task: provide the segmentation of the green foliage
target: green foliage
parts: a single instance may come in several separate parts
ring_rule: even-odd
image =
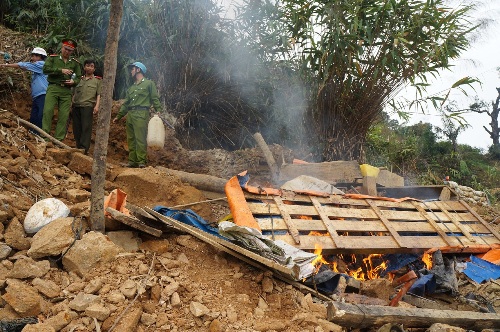
[[[14,28],[20,31],[32,33],[40,37],[40,41],[45,47],[54,51],[58,51],[58,45],[63,37],[69,37],[73,38],[79,42],[86,41],[91,42],[96,30],[106,28],[95,24],[99,17],[103,15],[103,9],[107,9],[106,1],[100,0],[21,0],[19,1],[8,1],[6,5],[4,18],[6,25]]]
[[[415,84],[420,92],[425,91],[428,75],[439,75],[438,70],[450,67],[450,59],[455,58],[468,47],[468,34],[476,28],[467,19],[472,6],[463,6],[455,9],[446,7],[444,0],[429,1],[413,0],[396,1],[378,0],[330,0],[319,2],[310,2],[303,0],[288,0],[281,2],[249,2],[246,28],[255,39],[255,45],[263,48],[261,58],[279,60],[297,59],[312,90],[309,121],[314,124],[318,136],[315,142],[323,159],[329,160],[342,159],[359,159],[362,155],[367,134],[371,126],[378,118],[384,107],[401,88],[408,84]],[[468,78],[457,83],[457,87],[473,83]],[[266,33],[271,39],[265,38]]]
[[[411,184],[430,185],[441,184],[445,176],[450,176],[450,179],[462,185],[469,186],[477,190],[483,190],[500,187],[500,170],[498,163],[482,153],[479,149],[464,145],[457,145],[456,150],[452,142],[440,139],[440,130],[427,123],[420,123],[410,126],[400,126],[383,119],[371,128],[367,140],[366,159],[368,163],[381,167],[386,167],[407,178]]]

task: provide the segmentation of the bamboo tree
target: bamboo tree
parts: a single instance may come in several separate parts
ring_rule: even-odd
[[[248,24],[249,29],[259,24],[265,25],[264,31],[286,26],[286,39],[295,50],[299,49],[305,77],[309,78],[310,85],[314,91],[309,109],[309,121],[314,127],[318,135],[313,142],[323,160],[348,159],[362,159],[363,147],[368,130],[389,102],[405,85],[425,81],[428,75],[438,75],[438,70],[450,67],[450,60],[458,57],[468,46],[468,34],[476,28],[468,20],[468,14],[471,10],[471,6],[448,8],[443,0],[428,1],[416,0],[330,0],[319,2],[310,2],[303,0],[287,0],[275,4],[279,13],[277,21],[264,18],[256,24]],[[473,80],[466,78],[458,84],[470,84]],[[426,84],[419,84],[418,88],[423,91]],[[267,54],[275,54],[272,47]],[[290,47],[288,54],[293,53]]]

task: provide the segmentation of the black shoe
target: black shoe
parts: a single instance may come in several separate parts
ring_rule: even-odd
[[[146,165],[141,163],[141,164],[138,165],[138,168],[145,168],[146,166]]]

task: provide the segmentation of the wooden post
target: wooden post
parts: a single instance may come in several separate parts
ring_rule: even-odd
[[[368,176],[363,176],[363,180],[362,193],[368,195],[373,196],[377,196],[376,181],[376,177]]]
[[[279,170],[274,158],[268,146],[260,133],[255,133],[253,136],[260,148],[262,150],[267,163],[270,169],[271,175],[271,180],[274,184],[278,184],[279,174]]]
[[[489,328],[491,329],[500,327],[500,315],[493,313],[480,313],[469,311],[441,310],[412,308],[405,308],[374,305],[352,304],[332,301],[328,303],[327,312],[328,320],[336,324],[354,329],[381,326],[387,323],[398,324],[404,324],[405,328],[421,327],[423,328],[428,327],[435,323],[442,323],[478,331]]]
[[[225,193],[224,189],[225,185],[229,180],[224,179],[209,175],[203,174],[197,174],[181,171],[170,169],[160,166],[156,166],[156,169],[160,170],[173,175],[179,178],[183,182],[185,182],[198,189],[203,190],[220,193]]]

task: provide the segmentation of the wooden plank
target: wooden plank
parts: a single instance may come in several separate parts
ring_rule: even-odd
[[[318,201],[323,205],[327,206],[332,205],[338,205],[356,207],[368,207],[368,205],[364,199],[354,199],[346,198],[341,195],[332,195],[328,197],[317,197]],[[397,202],[381,200],[375,200],[377,206],[389,209],[406,210],[415,210],[411,200],[401,202]],[[287,191],[283,191],[282,200],[293,202],[309,203],[311,199],[306,195],[302,195]],[[456,212],[467,212],[471,210],[468,209],[458,201],[446,201],[447,204],[450,210],[454,210]],[[248,193],[245,193],[245,197],[251,200],[252,199],[264,202],[266,201],[266,196]],[[429,209],[438,210],[440,209],[436,206],[436,201],[425,202]]]
[[[400,248],[395,240],[390,236],[347,236],[345,242],[349,244],[348,246],[338,247],[329,236],[324,236],[302,235],[300,245],[295,246],[299,249],[310,251],[314,250],[316,244],[321,245],[324,254],[331,254],[345,252],[354,252],[362,254],[406,252],[412,252],[415,250],[422,252],[434,247],[442,247],[447,245],[441,238],[436,236],[428,237],[408,237],[407,248]],[[275,235],[275,240],[282,240],[290,244],[293,240],[290,235]],[[457,241],[457,245],[461,245]]]
[[[355,329],[379,327],[387,323],[396,324],[402,324],[407,328],[426,328],[435,323],[441,323],[473,330],[477,331],[496,328],[500,327],[500,316],[496,313],[481,313],[470,311],[444,310],[423,309],[415,308],[394,307],[374,305],[352,304],[333,301],[329,301],[327,308],[327,319],[339,325]]]
[[[146,225],[138,219],[134,217],[126,215],[110,207],[106,207],[106,212],[109,212],[112,218],[124,224],[133,228],[144,232],[152,235],[156,237],[160,237],[162,235],[162,231],[160,230]]]
[[[321,221],[328,232],[333,241],[335,242],[337,246],[342,246],[343,244],[342,240],[339,236],[335,228],[333,223],[326,214],[323,210],[322,206],[321,205],[316,198],[317,197],[310,196],[310,199],[321,219]]]
[[[371,199],[366,199],[367,203],[370,205],[373,210],[384,224],[384,225],[391,234],[400,247],[405,247],[405,243],[404,242],[401,238],[398,233],[392,226],[388,219],[382,214],[378,206],[375,205]]]
[[[470,213],[474,215],[475,218],[481,223],[498,239],[498,240],[500,244],[500,234],[488,223],[483,219],[481,217],[478,213],[471,208],[470,207],[465,201],[459,201],[459,203],[467,209]],[[450,206],[450,203],[449,205],[447,201],[447,205]]]
[[[364,194],[373,196],[377,196],[376,179],[375,177],[371,176],[363,176],[362,183],[362,187],[361,192]]]
[[[285,266],[279,264],[269,259],[252,252],[242,247],[208,233],[189,225],[185,224],[174,219],[163,215],[147,207],[144,209],[149,213],[153,215],[159,220],[169,226],[173,226],[223,251],[239,259],[264,270],[263,265],[271,269],[279,272],[295,280],[299,279],[298,278],[299,269],[294,268],[291,269]]]
[[[360,209],[349,207],[334,207],[326,205],[322,205],[322,210],[327,216],[332,218],[357,219],[369,219],[373,220],[378,218],[377,214],[369,209]],[[424,221],[428,220],[414,207],[415,211],[404,211],[380,210],[385,218],[391,220],[401,220]],[[280,215],[280,209],[273,203],[268,204],[260,203],[248,203],[250,210],[255,217],[262,215]],[[286,210],[290,216],[298,215],[309,216],[318,216],[317,209],[313,206],[303,205],[286,205]],[[435,211],[435,215],[431,214],[434,218],[444,221],[451,221],[445,213],[439,211]],[[477,219],[470,213],[459,214],[463,221],[476,221]],[[381,206],[376,204],[377,208]]]
[[[426,210],[420,205],[422,203],[418,203],[414,201],[415,202],[412,202],[415,207],[421,214],[429,223],[438,233],[448,245],[451,245],[449,238],[445,232],[446,231],[441,228],[441,226],[444,227],[443,223],[440,224],[440,226],[435,222],[433,218],[432,218],[428,215]]]
[[[291,221],[291,218],[288,212],[287,208],[283,202],[280,197],[274,196],[274,200],[277,206],[280,211],[283,218],[287,226],[289,232],[293,239],[296,244],[300,244],[300,239],[298,230],[295,227]]]
[[[469,240],[473,242],[476,242],[476,238],[475,240],[473,237],[458,220],[456,220],[454,216],[448,212],[445,205],[440,202],[436,202],[438,206],[439,206],[441,210],[461,231],[467,238]]]
[[[329,224],[338,232],[382,232],[387,231],[384,225],[381,221],[377,220],[364,221],[360,220],[355,221],[343,220],[329,220]],[[406,222],[392,222],[392,225],[397,232],[404,232],[437,233],[436,227],[444,233],[449,232],[461,232],[453,223],[446,223],[448,225],[438,224],[434,227],[430,222],[418,221],[417,222],[411,221]],[[299,232],[316,231],[328,231],[322,220],[315,220],[293,219],[292,217],[291,221]],[[286,224],[280,216],[271,218],[256,218],[259,225],[263,231],[269,231],[273,230],[278,231],[287,230]],[[489,234],[488,228],[481,224],[469,225],[473,233],[484,234]]]
[[[346,237],[346,241],[351,245],[343,247],[339,247],[335,244],[330,236],[301,235],[301,243],[295,247],[308,251],[314,251],[316,243],[321,246],[324,254],[331,254],[351,252],[362,254],[370,254],[377,253],[381,254],[390,253],[397,253],[424,252],[430,248],[443,247],[443,252],[458,253],[468,252],[473,253],[483,253],[489,251],[492,245],[496,243],[496,238],[489,238],[490,245],[477,246],[472,243],[467,244],[465,236],[461,239],[465,244],[460,243],[457,238],[450,238],[451,245],[450,246],[439,236],[413,236],[405,237],[406,248],[399,248],[397,244],[393,238],[389,236],[352,236]],[[293,238],[289,235],[275,235],[275,240],[281,240],[288,243],[293,243]],[[464,250],[464,244],[470,246],[467,250]],[[271,238],[270,234],[264,236]]]

